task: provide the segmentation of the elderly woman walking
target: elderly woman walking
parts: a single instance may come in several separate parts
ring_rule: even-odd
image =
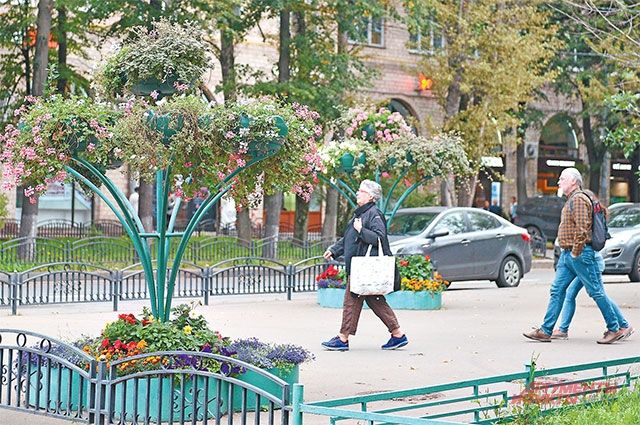
[[[381,243],[384,255],[391,255],[386,229],[386,221],[382,213],[374,203],[382,196],[382,190],[379,184],[370,180],[363,180],[356,195],[358,207],[345,229],[343,237],[330,247],[324,254],[324,258],[328,260],[339,257],[344,256],[347,276],[349,276],[352,257],[365,255],[371,244],[371,255],[378,255],[378,239]],[[350,335],[355,335],[364,301],[383,322],[391,334],[390,340],[380,347],[384,350],[393,350],[409,344],[407,338],[401,331],[396,315],[387,303],[385,297],[380,295],[368,296],[362,296],[350,292],[349,278],[347,285],[343,306],[341,327],[338,335],[328,341],[321,343],[325,349],[335,351],[346,351],[350,348],[348,339]]]

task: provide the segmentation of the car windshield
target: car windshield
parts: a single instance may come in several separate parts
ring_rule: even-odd
[[[609,221],[608,226],[612,228],[627,228],[634,227],[640,224],[640,208],[628,208],[620,212],[616,215]]]
[[[435,212],[425,212],[423,213],[399,214],[394,218],[389,227],[388,232],[389,235],[403,235],[412,236],[420,234],[434,219],[439,214]]]

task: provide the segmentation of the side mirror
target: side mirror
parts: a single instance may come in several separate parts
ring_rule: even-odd
[[[432,239],[436,239],[436,238],[445,236],[449,235],[449,231],[447,230],[439,230],[441,231],[433,232],[427,235],[427,238]]]

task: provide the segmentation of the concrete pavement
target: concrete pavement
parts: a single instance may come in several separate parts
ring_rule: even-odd
[[[441,311],[397,311],[398,318],[411,343],[402,350],[382,352],[379,347],[388,337],[384,327],[371,311],[363,311],[357,336],[352,337],[350,352],[328,352],[321,349],[320,342],[334,336],[339,327],[340,310],[320,308],[315,301],[315,293],[295,294],[292,301],[276,296],[215,297],[210,305],[198,307],[213,328],[232,338],[256,336],[262,340],[298,344],[313,351],[317,360],[301,366],[300,380],[305,386],[305,399],[309,401],[430,385],[520,371],[533,356],[538,356],[538,367],[550,367],[633,356],[639,354],[640,334],[633,335],[629,340],[609,346],[595,344],[605,328],[601,315],[593,302],[583,292],[578,298],[578,307],[569,340],[540,343],[527,340],[520,334],[541,323],[554,270],[535,268],[524,279],[519,288],[499,289],[490,282],[455,283],[443,296],[444,306]],[[22,307],[19,316],[11,316],[7,309],[0,310],[0,326],[30,330],[61,339],[74,339],[84,334],[97,335],[106,321],[116,320],[117,316],[108,303],[44,307]],[[611,297],[618,302],[631,324],[640,328],[640,284],[628,282],[627,277],[607,276],[606,290]],[[0,409],[0,425],[38,424],[57,424],[54,420]],[[131,312],[138,314],[146,302],[122,302],[120,313]]]

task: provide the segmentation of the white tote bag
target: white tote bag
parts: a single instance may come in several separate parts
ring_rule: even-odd
[[[394,291],[395,264],[395,257],[391,256],[384,256],[381,242],[378,238],[378,256],[370,256],[372,246],[370,245],[365,256],[355,256],[351,258],[350,277],[350,291],[356,294],[363,295],[385,295]]]

